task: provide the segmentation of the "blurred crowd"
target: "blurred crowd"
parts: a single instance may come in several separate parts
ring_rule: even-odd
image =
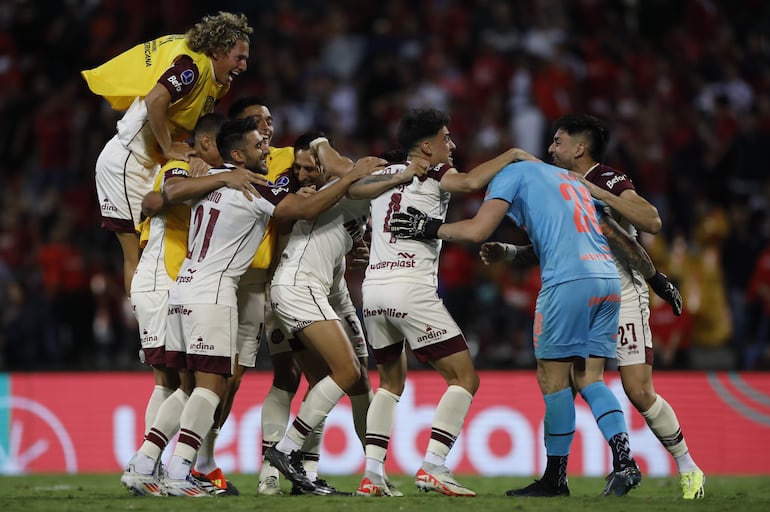
[[[429,106],[451,113],[456,167],[466,169],[515,145],[547,160],[553,120],[566,113],[588,112],[607,120],[613,131],[608,164],[627,171],[640,193],[659,208],[665,232],[641,238],[660,269],[677,281],[685,300],[686,314],[675,318],[665,303],[653,302],[652,322],[656,347],[656,369],[769,369],[770,363],[770,175],[766,156],[770,148],[770,3],[762,0],[395,0],[380,2],[349,0],[236,0],[178,2],[141,0],[0,1],[0,370],[138,368],[138,334],[122,285],[122,258],[115,235],[101,230],[93,177],[95,160],[104,143],[113,135],[119,114],[88,91],[80,73],[143,41],[165,34],[182,33],[204,15],[221,10],[246,13],[254,29],[248,71],[237,79],[217,110],[224,112],[235,98],[249,93],[266,97],[275,120],[274,146],[290,145],[302,131],[317,127],[330,134],[341,151],[355,158],[392,149],[396,124],[406,108]],[[445,243],[440,272],[440,292],[465,333],[480,368],[532,368],[531,323],[539,280],[536,270],[482,265],[476,248]],[[451,200],[451,219],[473,216],[483,197],[477,195]],[[360,272],[349,273],[353,299],[359,298]],[[509,240],[513,234],[504,227],[495,238]]]

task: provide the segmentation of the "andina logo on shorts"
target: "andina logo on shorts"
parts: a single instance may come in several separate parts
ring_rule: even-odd
[[[188,346],[188,351],[212,352],[214,350],[214,346],[206,343],[205,342],[202,337],[199,336],[197,340]]]
[[[446,335],[449,332],[445,329],[434,329],[429,326],[426,329],[426,334],[423,335],[417,338],[417,342],[420,343],[436,339]]]

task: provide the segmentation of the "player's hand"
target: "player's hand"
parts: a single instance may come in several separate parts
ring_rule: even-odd
[[[161,193],[157,191],[151,191],[144,196],[141,205],[142,211],[142,215],[147,218],[155,216],[162,211],[165,205],[165,201]]]
[[[260,197],[254,186],[256,184],[266,185],[267,181],[264,176],[241,167],[238,167],[229,172],[220,174],[226,186],[232,189],[240,190],[249,201],[254,197]]]
[[[430,164],[428,160],[418,157],[413,157],[409,164],[404,171],[404,176],[410,180],[414,177],[419,177],[424,176],[430,166]]]
[[[191,157],[197,155],[196,151],[185,142],[172,142],[171,147],[166,151],[164,151],[164,157],[169,160],[181,160],[189,163]]]
[[[574,172],[572,173],[581,183],[587,187],[592,197],[599,200],[606,201],[606,199],[615,195],[599,187],[585,178],[584,176]]]
[[[649,285],[658,296],[666,301],[670,305],[675,316],[681,316],[683,309],[683,301],[680,293],[678,289],[668,278],[669,277],[659,271],[657,274],[648,280]]]
[[[368,266],[370,253],[369,248],[365,241],[362,239],[358,242],[356,242],[350,253],[351,257],[350,263],[350,267],[356,269],[363,269]]]
[[[421,211],[413,207],[409,206],[406,212],[397,212],[393,213],[389,222],[389,227],[392,235],[401,239],[434,239],[438,238],[438,230],[443,223],[442,219],[433,218]]]
[[[294,193],[297,195],[303,198],[307,198],[317,193],[317,191],[314,185],[302,187]]]
[[[354,181],[371,174],[377,170],[381,169],[387,165],[387,161],[386,160],[371,156],[367,156],[356,161],[353,167],[345,176],[350,178]]]
[[[189,162],[190,172],[190,177],[197,177],[204,176],[212,166],[211,166],[199,157],[195,156],[190,158]]]
[[[498,242],[486,242],[480,247],[479,255],[484,264],[489,265],[489,264],[499,262],[504,260],[506,253],[505,244]]]
[[[512,155],[511,162],[524,161],[529,161],[542,162],[542,160],[532,155],[526,151],[520,148],[512,148]]]

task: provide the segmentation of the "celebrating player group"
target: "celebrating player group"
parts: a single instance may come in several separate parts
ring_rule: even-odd
[[[544,432],[547,461],[543,476],[526,487],[500,492],[512,498],[569,496],[567,465],[575,429],[575,399],[578,394],[588,405],[612,453],[613,467],[601,494],[623,496],[642,483],[621,405],[604,382],[605,360],[617,359],[625,393],[678,465],[683,499],[702,498],[705,478],[690,454],[674,409],[653,390],[649,288],[669,302],[676,315],[683,309],[679,292],[636,241],[637,230],[658,233],[662,222],[655,207],[638,194],[627,175],[602,163],[609,136],[604,122],[585,114],[558,119],[549,151],[553,166],[515,147],[465,172],[454,167],[450,115],[434,108],[412,108],[401,113],[392,152],[353,159],[340,153],[324,132],[308,130],[290,147],[273,147],[274,126],[267,100],[249,95],[238,98],[227,113],[216,112],[216,105],[247,66],[253,30],[244,16],[223,12],[205,17],[184,34],[166,35],[134,47],[96,68],[82,72],[89,88],[124,114],[96,162],[96,184],[104,229],[115,231],[123,251],[125,284],[141,333],[140,359],[153,368],[153,386],[146,406],[144,439],[121,476],[120,483],[135,495],[206,497],[240,494],[215,462],[214,446],[247,370],[255,366],[260,340],[268,338],[274,377],[262,409],[263,462],[256,493],[281,495],[280,477],[292,481],[291,494],[382,496],[403,496],[384,471],[398,403],[407,381],[407,345],[416,359],[433,367],[447,384],[436,406],[424,458],[413,480],[418,489],[456,497],[474,497],[476,492],[458,482],[446,463],[481,383],[465,337],[439,296],[438,265],[443,241],[481,244],[480,257],[487,264],[539,265],[542,283],[536,304],[533,340],[538,382],[545,403]],[[365,470],[355,493],[341,492],[317,474],[325,418],[345,394],[350,397]],[[483,202],[473,218],[446,223],[450,196],[487,190]],[[362,325],[345,282],[346,265],[364,267]],[[488,240],[506,217],[528,235],[527,244]],[[290,405],[303,375],[310,385],[296,416],[289,424]],[[643,340],[643,350],[629,351],[625,337],[630,325]],[[374,391],[368,377],[369,356],[379,372],[379,387]],[[178,433],[169,464],[161,464],[161,453]]]

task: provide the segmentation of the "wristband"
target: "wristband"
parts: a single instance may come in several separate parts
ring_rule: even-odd
[[[503,260],[506,261],[511,262],[515,260],[518,252],[518,249],[516,245],[508,244],[503,244],[504,250],[504,255]]]
[[[328,143],[328,139],[325,137],[318,137],[314,139],[309,143],[309,148],[312,150],[316,150],[318,145],[319,145],[324,142]]]

